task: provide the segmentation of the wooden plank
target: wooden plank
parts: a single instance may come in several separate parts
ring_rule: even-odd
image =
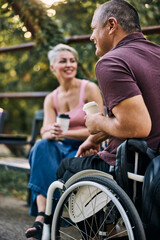
[[[0,53],[6,52],[19,51],[32,49],[37,45],[33,42],[28,42],[30,43],[24,43],[17,45],[10,46],[8,47],[0,48]]]
[[[10,46],[2,48],[0,48],[0,53],[16,51],[22,50],[26,50],[31,49],[37,46],[35,42],[28,42],[30,43],[25,43],[18,45]],[[66,40],[68,44],[73,43],[89,42],[90,40],[90,34],[86,34],[88,35],[78,35],[65,37],[64,40]],[[143,34],[147,35],[158,34],[160,33],[160,25],[154,25],[156,26],[142,27],[142,30]]]
[[[28,160],[29,159],[24,158],[8,157],[0,157],[0,167],[6,169],[6,170],[10,169],[18,171],[27,172],[25,173],[30,173],[30,166]]]
[[[36,43],[34,42],[30,42],[28,43],[23,43],[18,45],[10,46],[2,48],[0,48],[0,53],[9,52],[32,49],[32,48],[36,47]],[[64,40],[66,40],[68,44],[73,43],[89,42],[90,40],[90,34],[85,34],[87,35],[78,35],[65,37]],[[145,35],[158,34],[160,33],[160,25],[158,25],[156,26],[142,27],[142,31]]]
[[[13,93],[0,93],[0,98],[15,98],[13,99],[18,98],[43,98],[50,92],[18,92],[20,93],[15,92]]]

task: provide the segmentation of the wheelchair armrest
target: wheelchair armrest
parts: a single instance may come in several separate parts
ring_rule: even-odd
[[[134,173],[128,172],[127,175],[128,173],[128,178],[135,181],[142,182],[144,181],[144,176],[143,175],[139,175]]]
[[[130,194],[130,185],[129,180],[130,178],[134,180],[136,182],[138,178],[138,181],[142,182],[143,180],[143,176],[142,176],[148,163],[155,155],[154,151],[147,146],[147,142],[143,140],[139,139],[127,139],[117,148],[116,163],[115,173],[116,175],[116,180],[121,187],[126,191],[129,196]],[[142,171],[138,172],[139,164],[144,167],[144,171]],[[142,162],[139,161],[139,156],[142,156]],[[129,174],[129,179],[128,177]]]

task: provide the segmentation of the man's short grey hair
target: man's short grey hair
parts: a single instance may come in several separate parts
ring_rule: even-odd
[[[48,53],[48,58],[51,66],[52,65],[54,64],[58,54],[60,53],[58,52],[64,51],[68,51],[72,53],[75,58],[75,59],[78,63],[78,55],[77,51],[73,48],[65,44],[60,44],[56,45],[57,46],[51,48],[51,49]]]
[[[106,25],[108,18],[113,17],[117,20],[118,23],[123,29],[126,33],[141,32],[141,28],[138,14],[135,8],[125,0],[112,0],[103,4],[98,7],[99,21],[101,21],[102,25],[105,26],[107,26]]]

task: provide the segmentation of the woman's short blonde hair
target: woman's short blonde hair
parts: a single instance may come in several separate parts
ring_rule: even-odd
[[[64,51],[68,51],[72,53],[78,63],[78,55],[77,51],[73,48],[65,44],[60,44],[56,45],[57,46],[51,48],[51,49],[48,53],[48,58],[51,66],[52,65],[53,65],[59,52]]]

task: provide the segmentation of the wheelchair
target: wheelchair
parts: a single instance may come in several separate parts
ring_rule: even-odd
[[[136,199],[135,187],[137,182],[143,182],[144,175],[137,175],[137,151],[134,160],[134,167],[130,161],[126,163],[126,158],[124,157],[123,161],[118,161],[117,166],[117,177],[118,181],[116,181],[111,174],[106,173],[96,170],[86,170],[79,172],[74,175],[65,183],[59,180],[52,183],[48,190],[44,225],[43,230],[42,240],[59,240],[63,239],[66,240],[70,239],[83,240],[105,240],[109,239],[118,240],[123,240],[127,239],[132,240],[144,240],[146,239],[144,230],[140,215],[135,206],[135,197]],[[51,225],[52,207],[52,200],[54,191],[58,188],[60,190],[61,196],[56,206]],[[142,147],[142,152],[146,150],[142,141],[138,141],[138,145],[133,139],[134,144],[138,149]],[[152,151],[148,154],[150,159],[154,156]],[[124,175],[127,174],[127,182],[126,184],[124,181]],[[123,157],[124,146],[119,152],[121,152]],[[134,173],[127,171],[132,169],[134,169]],[[130,189],[132,189],[132,194],[129,193]],[[125,174],[122,174],[124,170],[126,170]]]

